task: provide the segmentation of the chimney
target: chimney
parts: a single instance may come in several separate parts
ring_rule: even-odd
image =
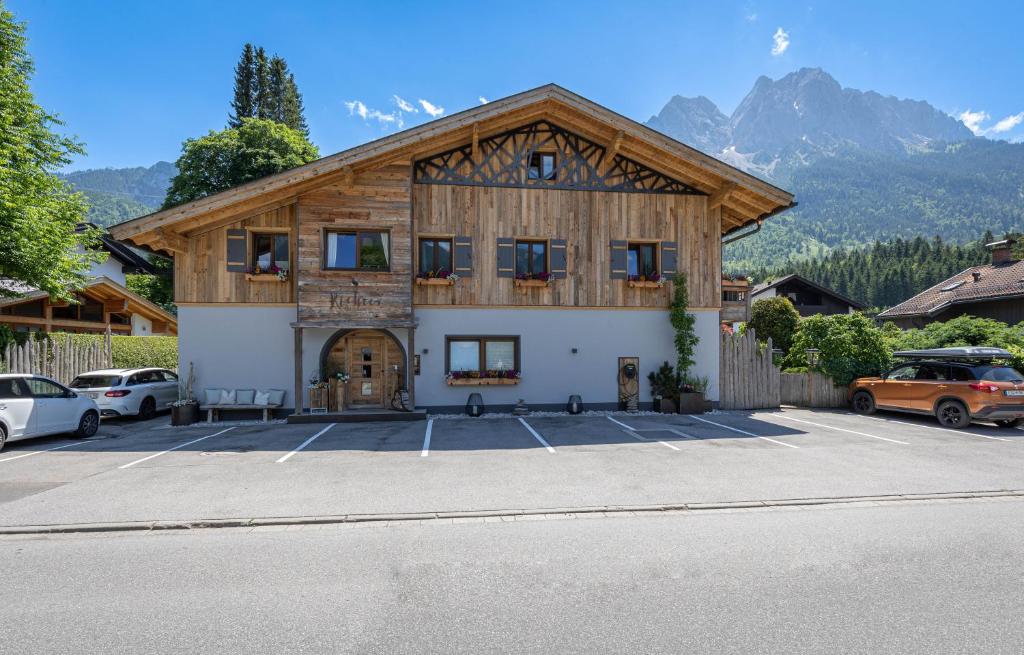
[[[985,246],[991,250],[991,261],[992,265],[999,265],[1008,263],[1012,261],[1011,250],[1015,239],[1009,238],[1003,240],[990,243]]]
[[[972,275],[974,282],[977,282],[981,280],[982,274],[978,271],[974,271],[973,270]]]

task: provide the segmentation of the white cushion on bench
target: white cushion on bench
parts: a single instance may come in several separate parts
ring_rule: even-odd
[[[219,388],[209,388],[205,390],[205,400],[207,405],[215,405],[219,404],[221,399],[221,395],[224,390]]]
[[[269,401],[270,395],[266,392],[256,391],[254,397],[254,404],[260,406],[266,406],[270,404]]]
[[[233,405],[237,404],[236,395],[236,390],[222,390],[221,396],[218,404],[223,405]]]

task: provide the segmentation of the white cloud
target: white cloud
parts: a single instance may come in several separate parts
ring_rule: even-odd
[[[779,27],[772,37],[774,45],[771,50],[771,54],[774,56],[780,56],[787,50],[790,44],[789,34]]]
[[[758,18],[758,14],[755,12],[749,12],[744,15],[745,19],[749,22],[756,22]]]
[[[352,101],[346,101],[344,104],[349,111],[349,116],[358,116],[365,121],[375,120],[383,126],[388,125],[395,124],[399,127],[404,127],[404,122],[400,115],[393,112],[389,113],[385,113],[375,109],[369,108],[362,102],[357,99]]]
[[[486,104],[490,101],[488,99],[483,96],[479,96],[478,99],[481,105],[482,104]]]
[[[989,131],[993,133],[1002,133],[1010,130],[1024,122],[1024,111],[1017,114],[1009,116],[997,122]]]
[[[981,128],[981,123],[989,119],[990,115],[984,111],[980,111],[974,112],[969,109],[960,114],[958,117],[961,122],[976,135],[980,136],[984,134],[985,130]]]
[[[400,110],[404,112],[411,113],[418,113],[418,109],[417,109],[410,103],[397,95],[393,95],[393,100]]]
[[[1008,132],[1024,122],[1024,112],[1008,116],[998,121],[994,125],[984,128],[982,124],[990,120],[991,116],[989,113],[983,110],[975,111],[969,109],[956,116],[975,136],[985,136],[991,134],[1000,134]]]
[[[443,107],[437,106],[428,101],[423,99],[417,100],[425,112],[434,118],[441,116],[445,111]]]

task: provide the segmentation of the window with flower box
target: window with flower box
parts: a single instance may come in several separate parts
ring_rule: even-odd
[[[450,383],[482,384],[497,383],[515,384],[520,374],[520,338],[516,336],[447,336],[446,341],[445,372]]]
[[[290,266],[290,255],[289,234],[281,232],[259,232],[253,231],[250,236],[252,245],[250,263],[247,271],[250,275],[249,279],[270,279],[283,281],[287,279]]]
[[[417,284],[438,284],[445,285],[452,284],[454,280],[453,271],[453,239],[446,237],[420,237],[419,242],[417,272],[416,280]]]
[[[549,278],[548,255],[548,245],[546,241],[532,240],[515,240],[515,272],[517,280],[537,280],[546,282]]]

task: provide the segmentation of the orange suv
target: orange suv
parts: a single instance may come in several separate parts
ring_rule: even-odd
[[[999,348],[967,347],[895,352],[894,357],[906,360],[882,376],[859,378],[850,384],[849,395],[854,412],[870,415],[879,409],[934,415],[944,427],[964,428],[974,419],[990,421],[1001,427],[1016,427],[1024,421],[1024,375],[1012,368],[993,361],[1009,359],[1011,353]]]

